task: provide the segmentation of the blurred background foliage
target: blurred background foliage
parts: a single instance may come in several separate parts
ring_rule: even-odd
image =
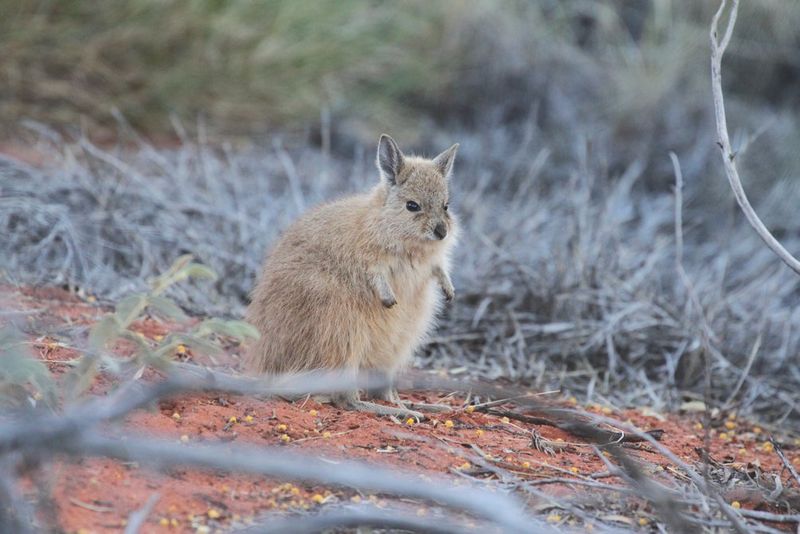
[[[371,0],[325,0],[313,1],[129,0],[118,2],[91,2],[76,0],[0,0],[0,120],[7,136],[24,118],[67,128],[80,124],[97,138],[114,131],[114,107],[136,127],[152,136],[172,135],[171,114],[191,123],[201,115],[219,132],[229,136],[263,134],[278,126],[285,131],[312,132],[328,114],[335,127],[359,139],[389,129],[408,139],[418,139],[434,125],[458,123],[479,128],[488,115],[509,122],[528,120],[535,109],[538,121],[560,124],[578,114],[589,125],[597,121],[613,125],[619,139],[635,138],[641,131],[654,132],[653,121],[669,129],[675,100],[681,100],[681,115],[699,114],[708,107],[708,22],[717,2],[689,0],[611,0],[603,2],[580,0],[469,0],[382,2]],[[791,1],[751,0],[743,3],[726,77],[733,98],[746,98],[751,106],[797,105],[800,94],[799,3]]]

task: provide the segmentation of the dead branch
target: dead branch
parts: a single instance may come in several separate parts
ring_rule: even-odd
[[[722,152],[724,169],[730,185],[738,204],[744,213],[748,221],[768,247],[788,266],[796,273],[800,275],[800,262],[782,246],[766,227],[756,213],[745,193],[741,182],[735,160],[737,155],[732,148],[728,132],[722,85],[721,66],[724,53],[730,41],[737,17],[739,0],[733,0],[729,10],[727,23],[724,34],[720,41],[718,33],[718,24],[727,5],[727,0],[722,0],[719,7],[712,20],[710,28],[711,54],[711,80],[717,130],[718,144]]]
[[[371,527],[382,529],[399,529],[403,531],[421,532],[439,534],[457,534],[463,532],[486,532],[489,526],[471,526],[454,516],[418,517],[406,510],[389,508],[384,509],[368,506],[343,508],[307,516],[291,516],[279,519],[271,517],[262,523],[234,531],[235,534],[309,534],[328,531],[332,529]]]
[[[63,452],[78,457],[99,456],[134,462],[157,468],[173,468],[177,466],[187,466],[205,469],[241,472],[301,481],[359,488],[368,491],[390,494],[436,502],[483,517],[511,532],[528,532],[537,521],[521,512],[523,506],[512,497],[471,487],[453,487],[452,483],[444,479],[427,481],[399,473],[393,470],[351,461],[340,461],[334,470],[330,464],[316,457],[288,452],[277,448],[225,445],[197,445],[189,447],[169,441],[131,436],[109,438],[93,432],[86,432],[63,444]]]

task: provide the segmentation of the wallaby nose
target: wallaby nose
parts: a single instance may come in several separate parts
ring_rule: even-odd
[[[444,224],[443,223],[439,223],[435,226],[434,231],[434,235],[440,240],[445,238],[447,234],[447,230]]]

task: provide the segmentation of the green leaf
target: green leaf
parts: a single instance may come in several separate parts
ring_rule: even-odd
[[[10,327],[0,328],[0,388],[6,391],[8,400],[22,400],[16,393],[24,392],[24,384],[30,384],[38,391],[49,405],[53,406],[55,402],[55,392],[52,378],[48,368],[44,363],[34,357],[25,343],[25,339],[16,331]]]
[[[258,330],[247,322],[235,320],[228,321],[217,319],[208,319],[199,324],[194,330],[195,335],[203,336],[212,333],[229,336],[244,342],[247,338],[256,339],[260,337]]]
[[[91,348],[97,351],[102,350],[106,345],[119,336],[121,328],[119,323],[114,315],[106,315],[97,323],[92,327],[89,336],[89,344]]]
[[[119,325],[126,328],[138,317],[142,314],[147,304],[147,295],[142,293],[138,293],[124,298],[116,305],[116,314]]]
[[[187,319],[187,316],[180,307],[171,300],[165,297],[152,295],[148,299],[148,307],[152,309],[152,311],[163,318],[178,321],[183,321]]]
[[[192,263],[186,267],[183,271],[188,277],[215,280],[217,279],[217,274],[210,268],[202,264],[196,263]]]

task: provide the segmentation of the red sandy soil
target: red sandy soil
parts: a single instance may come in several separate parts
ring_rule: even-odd
[[[332,459],[345,458],[377,463],[413,473],[452,474],[454,484],[463,483],[459,474],[482,476],[475,460],[476,455],[529,481],[556,478],[575,480],[575,484],[559,483],[539,486],[555,495],[568,496],[596,491],[580,485],[581,480],[620,485],[618,478],[600,475],[607,469],[590,445],[554,427],[525,424],[465,409],[463,396],[438,397],[428,392],[403,397],[453,405],[455,411],[413,424],[384,417],[344,411],[310,400],[293,403],[227,395],[191,395],[160,403],[158,410],[134,413],[123,423],[127,431],[187,443],[229,443],[280,446]],[[209,532],[243,525],[266,512],[312,510],[335,503],[368,500],[381,504],[387,496],[360,494],[350,489],[320,487],[258,477],[180,469],[159,473],[134,464],[101,459],[59,463],[53,471],[55,518],[66,532],[94,533],[122,531],[129,515],[156,493],[161,495],[144,528],[143,532]],[[768,430],[728,414],[720,414],[712,422],[710,456],[728,468],[781,474],[785,486],[790,485],[789,474],[781,471],[781,462],[768,443]],[[662,443],[690,465],[697,465],[705,434],[699,414],[656,414],[645,408],[619,410],[612,407],[591,406],[586,409],[635,424],[640,429],[664,429]],[[12,301],[17,309],[32,310],[35,325],[91,324],[108,309],[57,289],[0,289],[0,303]],[[668,486],[684,475],[647,444],[630,444],[626,449],[641,462],[646,472]],[[79,355],[49,337],[34,339],[35,350],[56,375],[64,372],[64,362]],[[739,490],[725,496],[730,502],[738,501],[743,508],[774,511],[758,492]],[[643,500],[619,521],[648,530],[654,515]],[[800,469],[800,439],[779,434],[789,461]],[[147,337],[162,335],[172,326],[148,318],[136,327]],[[532,447],[532,430],[536,432],[555,449],[550,455]],[[556,523],[563,521],[555,508],[547,519]],[[237,364],[237,349],[232,349],[228,364]],[[190,354],[183,356],[202,364],[209,363]],[[99,395],[105,388],[101,382],[92,389]],[[417,504],[419,515],[429,513],[422,504]],[[571,406],[575,400],[563,399],[559,402]]]

